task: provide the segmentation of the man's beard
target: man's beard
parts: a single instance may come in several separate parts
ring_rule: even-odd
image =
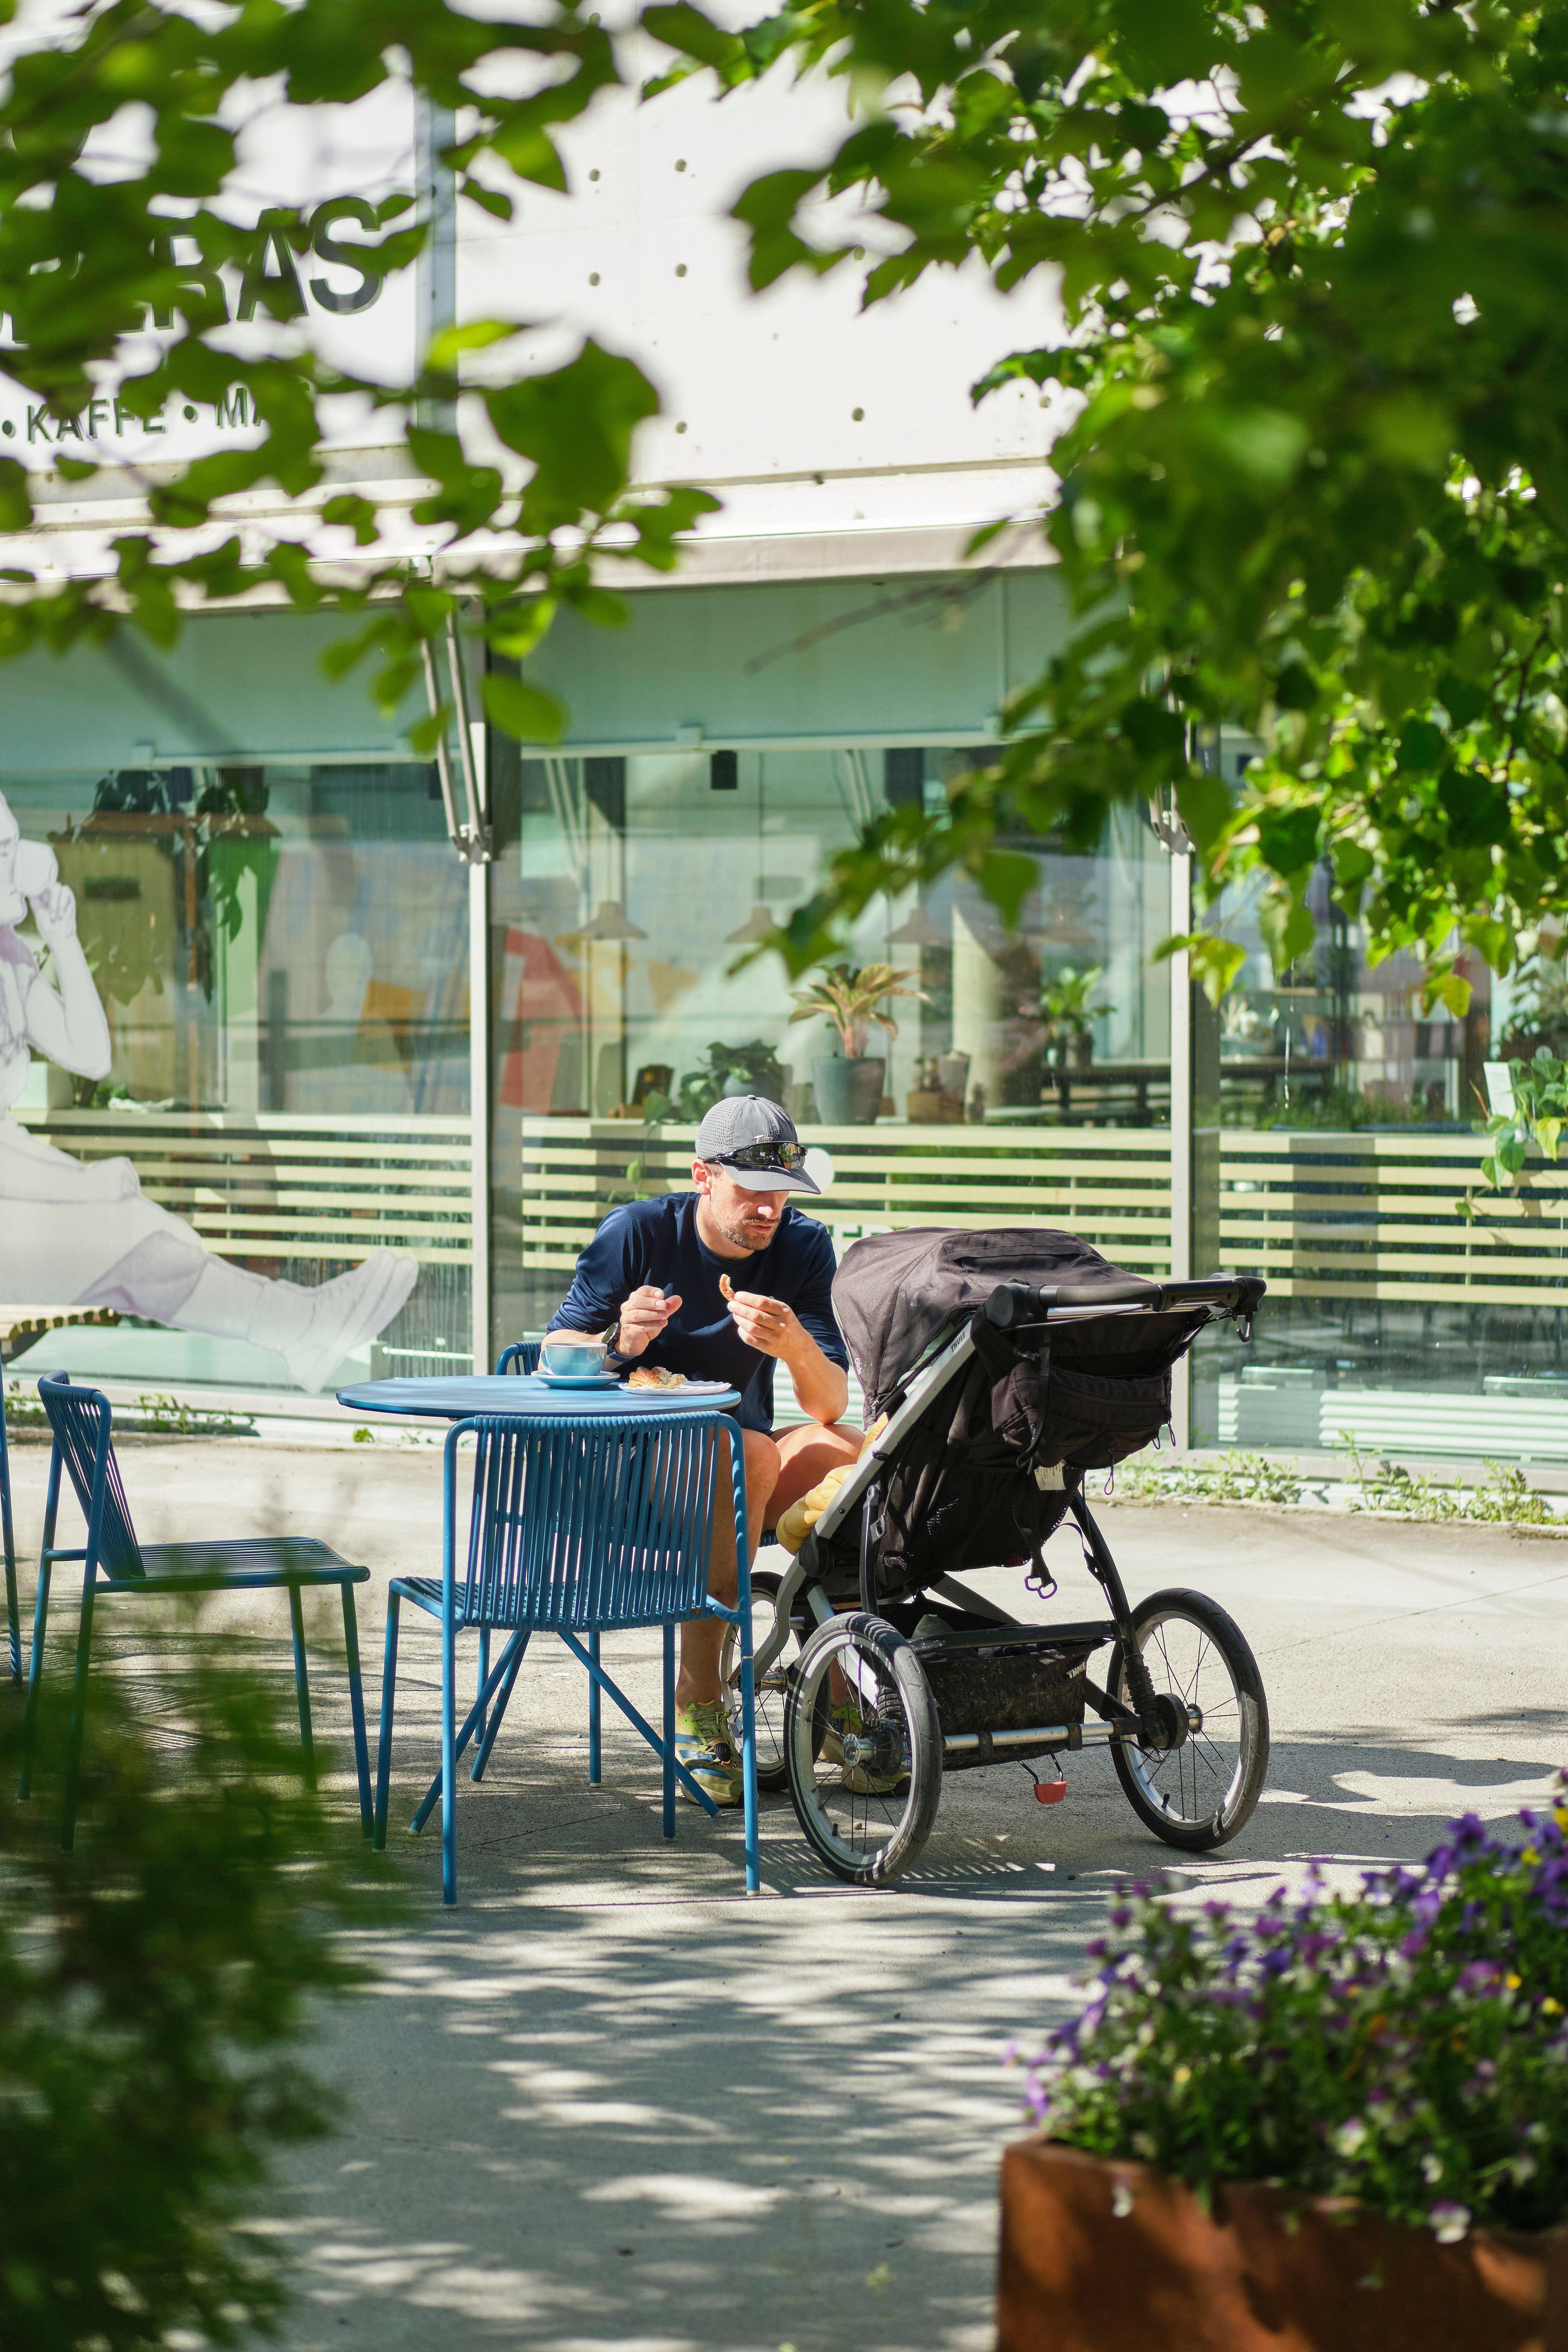
[[[726,1218],[710,1200],[710,1204],[717,1228],[722,1239],[735,1247],[752,1253],[767,1246],[777,1232],[777,1219],[763,1226],[752,1226],[751,1230],[746,1230],[743,1221],[751,1213],[736,1210]]]

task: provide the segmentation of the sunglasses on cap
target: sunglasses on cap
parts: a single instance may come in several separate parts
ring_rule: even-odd
[[[771,1140],[720,1155],[718,1164],[751,1172],[775,1171],[792,1174],[803,1166],[805,1155],[805,1150],[798,1142]]]

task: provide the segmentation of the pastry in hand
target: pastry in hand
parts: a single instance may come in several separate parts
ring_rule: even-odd
[[[727,1274],[721,1274],[719,1280],[719,1286],[721,1294],[727,1302],[734,1300],[735,1293],[731,1281]]]

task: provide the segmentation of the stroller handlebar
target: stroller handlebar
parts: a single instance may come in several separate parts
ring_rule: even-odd
[[[1205,1307],[1249,1322],[1267,1289],[1261,1277],[1218,1274],[1202,1279],[1160,1282],[1131,1277],[1106,1283],[1000,1286],[985,1303],[986,1318],[1004,1329],[1057,1308],[1085,1310],[1140,1307],[1152,1314]]]

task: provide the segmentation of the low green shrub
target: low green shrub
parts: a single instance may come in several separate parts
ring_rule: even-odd
[[[95,1666],[88,1717],[86,1766],[74,1851],[58,1843],[67,1682],[43,1709],[32,1801],[15,1802],[22,1716],[19,1692],[0,1696],[0,2343],[10,2352],[142,2352],[184,2336],[223,2347],[274,2324],[285,2299],[283,2241],[244,2226],[274,2151],[329,2129],[335,2105],[296,2054],[317,2000],[349,1993],[366,1979],[343,1946],[342,1930],[387,1918],[384,1874],[372,1868],[358,1832],[300,1784],[298,1735],[283,1717],[281,1694],[227,1654],[223,1664],[184,1646],[141,1699],[163,1728],[139,1724],[112,1670]]]
[[[1256,1453],[1232,1452],[1218,1463],[1192,1461],[1191,1457],[1173,1459],[1167,1466],[1145,1458],[1121,1465],[1116,1472],[1114,1493],[1126,1499],[1194,1501],[1214,1503],[1260,1502],[1282,1507],[1300,1501],[1303,1484],[1287,1462]]]
[[[1367,1874],[1356,1895],[1328,1895],[1319,1880],[1295,1906],[1280,1887],[1251,1921],[1213,1900],[1193,1914],[1150,1887],[1132,1888],[1110,1911],[1110,1934],[1089,1950],[1099,1964],[1087,2009],[1028,2061],[1030,2112],[1051,2138],[1102,2158],[1141,2158],[1200,2188],[1227,2180],[1260,2180],[1312,2195],[1341,2195],[1451,2239],[1476,2222],[1534,2231],[1563,2221],[1568,2206],[1568,1776],[1560,1774],[1554,1810],[1521,1813],[1519,1843],[1493,1839],[1473,1815],[1458,1820],[1421,1867]]]
[[[1341,1432],[1340,1442],[1352,1455],[1352,1474],[1361,1493],[1352,1508],[1388,1512],[1426,1521],[1460,1521],[1546,1526],[1562,1523],[1548,1498],[1531,1488],[1521,1467],[1485,1459],[1480,1484],[1471,1486],[1438,1477],[1435,1473],[1405,1467],[1385,1457],[1363,1454],[1352,1433]]]

